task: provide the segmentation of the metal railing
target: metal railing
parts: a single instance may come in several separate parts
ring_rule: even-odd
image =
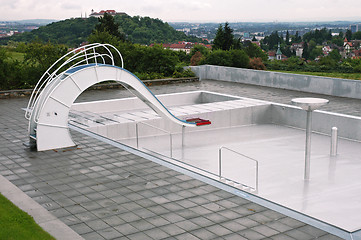
[[[148,124],[144,122],[136,122],[136,145],[138,150],[139,148],[139,124],[142,124],[147,126],[158,130],[167,134],[169,134],[170,152],[170,156],[172,159],[173,155],[173,150],[172,152],[173,144],[172,136],[171,132],[165,130],[152,125]]]
[[[242,183],[238,183],[240,184],[246,188],[249,188],[254,190],[252,191],[258,192],[259,176],[259,165],[258,161],[252,158],[238,152],[229,148],[223,146],[219,148],[219,153],[218,157],[219,163],[219,176],[220,180],[225,179],[227,179],[222,176],[222,150],[227,150],[233,153],[255,162],[255,167],[256,165],[255,172],[255,186],[253,187]],[[229,179],[227,180],[234,182],[233,180]]]
[[[73,68],[85,64],[94,63],[96,64],[101,63],[105,64],[107,59],[109,60],[111,65],[115,65],[115,57],[111,51],[113,49],[120,60],[122,69],[123,67],[123,59],[120,53],[116,48],[111,45],[107,44],[95,43],[80,47],[69,52],[60,58],[54,63],[50,66],[48,70],[44,73],[36,85],[32,92],[25,114],[25,118],[29,120],[32,114],[39,114],[34,107],[37,103],[41,94],[42,90],[49,84],[59,76],[63,74],[63,70]],[[104,52],[97,53],[96,49],[99,49],[100,47]],[[37,115],[34,119],[37,121]]]

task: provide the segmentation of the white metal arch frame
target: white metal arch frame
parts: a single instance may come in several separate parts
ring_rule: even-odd
[[[33,92],[29,102],[25,117],[29,120],[29,126],[30,144],[37,147],[38,151],[69,147],[77,145],[72,140],[68,127],[68,117],[71,106],[80,94],[92,85],[106,81],[115,81],[127,86],[131,87],[135,90],[134,94],[160,115],[168,118],[179,125],[196,127],[196,124],[187,122],[179,119],[172,114],[168,110],[137,77],[122,67],[115,66],[114,57],[109,49],[114,47],[106,44],[92,44],[72,51],[72,56],[53,71],[51,72],[56,63],[43,75]],[[104,49],[106,53],[97,53],[96,49],[100,47]],[[62,69],[70,64],[70,68],[60,73],[57,73]],[[116,50],[120,58],[123,66],[123,60],[119,52]],[[69,53],[60,59],[66,59],[70,55]],[[107,57],[111,61],[109,65],[106,61]]]

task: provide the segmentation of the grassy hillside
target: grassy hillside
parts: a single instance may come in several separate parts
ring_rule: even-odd
[[[290,71],[274,70],[270,70],[270,71],[287,73],[298,74],[307,75],[318,76],[336,78],[348,79],[357,80],[361,80],[361,73],[347,73],[329,72],[312,72],[294,71]]]
[[[74,18],[52,23],[35,30],[8,38],[1,39],[0,44],[5,44],[10,40],[20,42],[30,42],[36,40],[40,40],[44,42],[49,42],[61,44],[65,44],[72,47],[78,46],[80,43],[85,42],[98,22],[97,18],[92,17],[92,18],[83,19],[79,18]],[[127,16],[115,16],[114,20],[120,24],[120,31],[126,35],[128,40],[134,43],[144,44],[157,43],[165,43],[179,41],[183,40],[188,41],[197,41],[201,40],[194,37],[188,37],[182,32],[178,32],[168,24],[160,20],[147,17],[140,17],[138,16],[132,17],[125,15]]]

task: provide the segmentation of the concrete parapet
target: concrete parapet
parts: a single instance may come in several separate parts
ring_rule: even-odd
[[[192,71],[201,79],[206,79],[223,81],[236,82],[255,85],[299,91],[342,97],[361,99],[361,81],[357,80],[342,79],[336,78],[325,77],[295,74],[246,69],[220,66],[206,65],[200,66],[191,66]]]

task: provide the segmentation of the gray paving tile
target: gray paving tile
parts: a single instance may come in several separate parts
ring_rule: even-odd
[[[113,239],[118,238],[124,235],[122,235],[122,234],[113,228],[106,228],[108,229],[103,229],[98,231],[99,234],[106,239]]]
[[[244,237],[239,234],[235,233],[233,233],[222,237],[222,239],[229,240],[248,240],[248,239]],[[264,240],[268,240],[266,239],[261,239]]]
[[[95,231],[97,231],[103,229],[109,228],[110,226],[103,221],[99,219],[95,219],[97,220],[87,221],[86,222],[86,223],[89,227]]]
[[[214,224],[215,223],[210,220],[202,216],[198,216],[198,217],[190,219],[188,220],[196,224],[201,227],[206,227],[210,226]]]
[[[139,230],[131,225],[132,224],[126,223],[123,224],[118,226],[115,226],[114,229],[115,229],[124,235],[127,236],[138,232]]]
[[[199,238],[200,239],[213,239],[218,236],[212,232],[211,232],[206,229],[202,228],[203,229],[199,229],[189,232],[193,235]]]
[[[285,232],[293,228],[291,228],[291,227],[284,224],[278,221],[274,221],[272,222],[266,223],[265,225],[282,233],[283,232]]]
[[[298,230],[306,233],[309,234],[314,237],[320,237],[327,234],[327,233],[322,230],[319,229],[309,225],[305,225],[305,226],[298,228]]]
[[[196,240],[201,239],[189,233],[184,233],[182,234],[181,234],[177,236],[174,237],[178,240]]]
[[[131,222],[130,223],[132,226],[136,228],[140,231],[142,231],[154,228],[156,226],[152,224],[149,222],[153,222],[151,220],[149,221],[142,219],[139,220]],[[167,225],[168,224],[163,224],[163,226]]]
[[[120,225],[126,222],[126,220],[125,220],[120,217],[113,215],[115,216],[111,216],[103,218],[102,219],[105,223],[112,227]],[[130,218],[128,221],[132,221]]]
[[[281,234],[273,236],[270,238],[273,240],[295,240],[295,239],[291,237],[284,234]]]
[[[148,236],[142,232],[137,232],[139,233],[135,233],[127,236],[128,239],[132,240],[136,240],[149,239],[149,236]]]
[[[76,232],[81,235],[87,233],[92,232],[93,230],[85,224],[83,223],[78,223],[80,224],[75,224],[70,227]]]
[[[238,234],[239,234],[243,237],[250,240],[254,240],[261,239],[265,238],[265,236],[257,232],[250,229],[246,229],[246,230],[239,231]]]
[[[220,223],[220,225],[234,232],[237,232],[245,229],[248,228],[234,221],[230,221],[226,222]]]
[[[170,225],[161,226],[160,229],[161,229],[169,235],[171,236],[175,236],[183,233],[187,231],[183,229],[174,224],[168,224]]]
[[[82,237],[87,240],[101,240],[105,239],[104,237],[99,234],[95,232],[90,232],[92,233],[83,234]]]
[[[153,228],[155,229],[150,229],[143,232],[144,233],[148,236],[152,238],[153,239],[163,239],[169,236],[170,235],[159,228]]]
[[[302,239],[307,240],[315,238],[309,234],[306,233],[298,230],[299,229],[293,229],[285,233],[287,235],[292,237],[296,239]]]
[[[278,221],[293,228],[298,228],[304,226],[305,224],[299,221],[289,217],[286,217],[281,219]]]
[[[185,231],[189,231],[193,230],[198,229],[201,227],[196,224],[190,221],[186,220],[183,221],[179,222],[178,222],[174,224],[181,228],[185,230]]]
[[[281,233],[271,228],[264,225],[261,225],[251,228],[252,230],[257,232],[267,237],[270,237],[278,234]]]

